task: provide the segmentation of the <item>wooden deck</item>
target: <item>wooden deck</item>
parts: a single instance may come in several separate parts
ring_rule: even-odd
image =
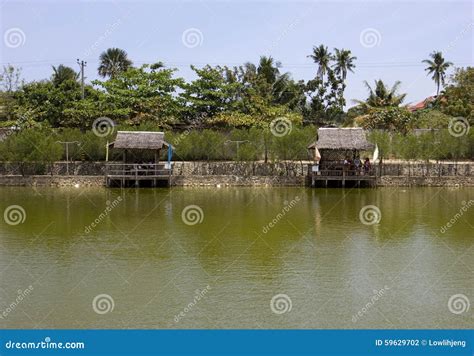
[[[155,187],[163,183],[169,187],[172,173],[172,169],[166,169],[164,164],[139,164],[107,163],[105,169],[106,186],[133,187],[148,186]]]
[[[312,169],[313,165],[309,165],[308,170],[308,175],[311,187],[323,187],[334,186],[343,188],[347,186],[358,187],[364,186],[371,187],[376,187],[376,179],[375,170],[372,168],[367,172],[363,170],[348,169],[341,167],[341,169],[324,169],[316,171]]]

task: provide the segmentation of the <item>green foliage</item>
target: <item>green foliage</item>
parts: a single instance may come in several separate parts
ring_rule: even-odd
[[[355,100],[353,101],[365,108],[366,113],[370,111],[375,108],[397,107],[402,104],[407,94],[406,93],[400,94],[398,92],[401,82],[397,81],[390,89],[381,79],[375,81],[375,86],[373,89],[366,80],[364,83],[367,88],[369,92],[369,96],[365,101]]]
[[[67,81],[75,81],[79,78],[79,74],[75,72],[71,67],[65,66],[61,64],[57,67],[53,66],[52,65],[53,73],[51,80],[54,85],[57,86]]]
[[[78,82],[67,80],[56,86],[51,82],[47,81],[35,82],[25,84],[20,91],[16,93],[16,99],[19,107],[16,111],[15,115],[17,119],[25,115],[29,115],[34,117],[34,121],[39,122],[47,122],[54,127],[67,126],[68,122],[64,122],[63,113],[66,109],[73,107],[75,102],[81,99],[81,91]]]
[[[425,110],[420,110],[413,113],[413,117],[414,125],[418,128],[425,128],[434,129],[447,128],[452,117],[436,109],[423,109]]]
[[[132,61],[128,59],[128,56],[125,50],[117,48],[110,48],[105,51],[101,53],[99,60],[100,60],[100,64],[98,68],[98,72],[100,76],[114,78],[121,73],[129,69],[132,65]]]
[[[457,69],[451,79],[451,83],[445,90],[443,96],[439,101],[439,105],[443,113],[455,117],[463,117],[468,119],[472,125],[474,122],[474,67],[468,67],[466,68]]]
[[[187,121],[193,122],[198,119],[204,117],[212,117],[224,111],[232,109],[235,104],[240,85],[238,82],[230,81],[228,75],[228,69],[224,67],[211,67],[209,65],[201,69],[191,66],[191,69],[197,74],[197,79],[188,84],[184,85],[185,90],[181,95],[184,101],[187,103],[184,112]]]
[[[389,107],[381,109],[374,110],[367,115],[363,117],[361,122],[361,126],[369,130],[380,129],[399,132],[405,134],[413,125],[413,117],[411,113],[405,108],[401,107]]]
[[[25,129],[17,133],[12,134],[5,140],[0,143],[0,156],[3,161],[18,162],[22,164],[22,169],[23,171],[24,164],[30,162],[36,162],[40,164],[47,163],[52,164],[52,162],[59,160],[62,154],[62,147],[57,141],[56,135],[51,130]],[[45,173],[40,171],[35,173]]]
[[[374,130],[369,133],[368,138],[369,141],[378,146],[379,150],[379,155],[381,159],[387,158],[390,156],[391,152],[392,140],[392,136],[389,132],[381,130]]]
[[[451,134],[448,129],[439,129],[420,134],[409,133],[405,135],[398,133],[383,131],[372,131],[369,136],[369,141],[378,145],[380,154],[382,158],[399,158],[409,160],[438,160],[447,159],[456,160],[468,158],[472,160],[474,149],[474,136],[471,132],[467,135],[456,137]]]
[[[310,144],[315,140],[316,129],[312,126],[309,126],[304,128],[294,127],[289,134],[279,137],[273,137],[271,150],[275,158],[282,160],[306,160],[310,159],[307,147]]]
[[[106,95],[100,96],[104,107],[108,107],[118,115],[112,114],[112,119],[119,120],[123,117],[127,117],[123,122],[130,125],[137,125],[146,122],[152,122],[164,126],[177,121],[177,116],[180,110],[178,103],[174,95],[178,87],[182,87],[184,83],[182,79],[173,77],[175,69],[164,69],[160,67],[147,65],[144,65],[139,68],[130,68],[125,71],[117,73],[114,77],[106,81],[94,81],[93,83],[105,91]]]
[[[192,131],[187,133],[179,142],[175,147],[175,159],[184,160],[214,160],[225,159],[224,148],[225,136],[221,133],[210,130],[204,130],[202,131]]]
[[[437,87],[437,95],[439,95],[440,86],[445,84],[446,71],[449,67],[453,65],[453,63],[445,61],[444,56],[443,58],[442,52],[435,51],[430,54],[430,59],[421,61],[429,66],[424,70],[428,72],[428,75],[432,74],[432,78],[435,83]]]

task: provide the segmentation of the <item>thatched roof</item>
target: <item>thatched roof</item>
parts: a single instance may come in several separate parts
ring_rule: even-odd
[[[316,147],[319,149],[352,150],[369,150],[374,148],[374,145],[368,142],[366,138],[366,132],[361,128],[320,128],[318,131],[318,140],[309,146],[307,147],[312,150]]]
[[[114,142],[110,144],[110,147],[121,149],[144,149],[157,150],[163,148],[163,146],[167,147],[170,145],[164,141],[164,132],[138,131],[118,131],[116,138]]]

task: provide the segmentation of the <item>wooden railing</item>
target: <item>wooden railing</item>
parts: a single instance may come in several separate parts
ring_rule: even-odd
[[[114,163],[107,163],[105,168],[105,172],[106,176],[121,177],[126,177],[147,178],[171,176],[172,172],[172,169],[166,169],[164,164],[144,164],[138,163],[134,164]]]

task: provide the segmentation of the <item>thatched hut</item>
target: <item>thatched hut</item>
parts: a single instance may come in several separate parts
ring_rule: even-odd
[[[164,140],[164,132],[138,131],[118,131],[115,141],[109,144],[107,148],[120,149],[123,153],[123,163],[127,163],[129,162],[136,163],[136,158],[141,156],[138,154],[146,151],[154,153],[154,162],[155,164],[159,163],[159,159],[162,149],[168,149],[172,146]]]
[[[107,145],[107,149],[111,148],[122,151],[122,163],[107,163],[105,173],[107,186],[114,186],[119,185],[120,187],[133,186],[137,187],[144,186],[150,186],[155,187],[160,182],[165,182],[169,187],[172,171],[171,162],[172,146],[164,140],[164,132],[134,131],[118,131],[115,141]],[[168,164],[159,164],[160,156],[163,149],[168,149]]]
[[[346,159],[354,159],[359,156],[361,151],[366,151],[374,149],[374,145],[367,141],[366,132],[361,128],[320,128],[318,131],[318,136],[317,141],[308,146],[308,150],[311,152],[313,157],[317,156],[319,150],[321,165],[341,163]]]

